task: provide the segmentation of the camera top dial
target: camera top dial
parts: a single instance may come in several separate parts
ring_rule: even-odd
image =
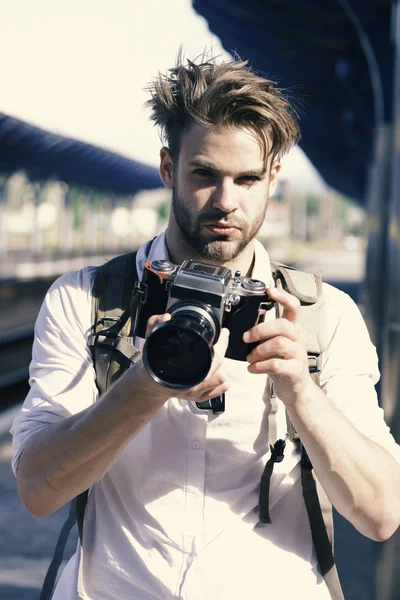
[[[257,279],[253,278],[245,278],[242,283],[242,287],[246,290],[254,293],[261,294],[265,293],[266,289],[266,288],[265,284],[261,281]]]
[[[173,272],[176,268],[176,265],[171,262],[171,261],[163,259],[159,259],[161,260],[156,260],[152,261],[150,266],[152,270],[163,273],[169,273]]]

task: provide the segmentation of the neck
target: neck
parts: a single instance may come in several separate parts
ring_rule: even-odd
[[[196,260],[210,264],[217,264],[229,268],[234,274],[238,269],[243,276],[251,276],[255,259],[254,240],[251,241],[240,254],[235,259],[221,263],[207,259],[197,253],[182,235],[179,228],[171,223],[169,223],[166,234],[166,243],[169,256],[171,261],[176,264],[180,264],[186,259],[191,259]]]

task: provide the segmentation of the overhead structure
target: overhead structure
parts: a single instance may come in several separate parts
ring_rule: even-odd
[[[33,181],[53,177],[69,183],[100,190],[108,191],[123,195],[133,194],[142,189],[154,189],[162,186],[157,169],[96,146],[55,134],[0,112],[0,173],[10,173],[18,169],[24,169]]]
[[[195,10],[206,19],[212,32],[218,36],[227,51],[235,51],[243,58],[249,59],[251,65],[290,93],[300,113],[302,134],[301,147],[328,184],[361,203],[365,203],[370,166],[374,156],[374,142],[376,129],[380,123],[391,118],[392,98],[393,46],[391,42],[391,0],[326,0],[319,2],[311,0],[198,0],[192,0]]]
[[[365,206],[368,217],[368,244],[365,279],[362,297],[370,332],[379,353],[381,374],[380,400],[394,437],[400,442],[400,314],[398,309],[400,300],[400,0],[233,0],[193,0],[193,5],[198,13],[207,19],[211,31],[218,36],[227,51],[235,51],[265,76],[278,82],[279,87],[288,90],[300,112],[302,137],[300,146],[329,185]],[[345,560],[338,564],[347,599],[395,600],[399,598],[400,572],[397,566],[400,556],[400,530],[378,550],[369,548],[367,538],[358,538],[343,524],[337,528],[343,546],[357,548],[355,562]],[[336,555],[340,560],[340,543],[335,545]],[[369,566],[361,573],[357,566],[362,563]]]

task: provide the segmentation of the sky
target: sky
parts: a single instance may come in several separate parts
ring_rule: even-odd
[[[57,133],[85,141],[117,152],[127,157],[157,166],[160,144],[157,131],[148,120],[148,111],[142,106],[148,97],[144,88],[160,71],[164,72],[174,64],[179,47],[183,46],[186,57],[193,58],[201,54],[205,48],[213,48],[215,53],[228,57],[217,38],[209,32],[207,22],[192,9],[190,0],[82,0],[0,0],[0,52],[1,60],[0,83],[0,111]],[[285,161],[281,174],[296,186],[309,188],[316,191],[324,187],[317,173],[300,150],[295,149]]]

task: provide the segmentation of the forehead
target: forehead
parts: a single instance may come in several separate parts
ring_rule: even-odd
[[[216,169],[223,170],[238,169],[242,171],[247,169],[252,170],[265,168],[264,152],[261,142],[251,130],[237,127],[215,126],[206,127],[198,124],[194,124],[183,134],[181,139],[179,161],[186,166],[195,161],[203,161],[213,164]]]

